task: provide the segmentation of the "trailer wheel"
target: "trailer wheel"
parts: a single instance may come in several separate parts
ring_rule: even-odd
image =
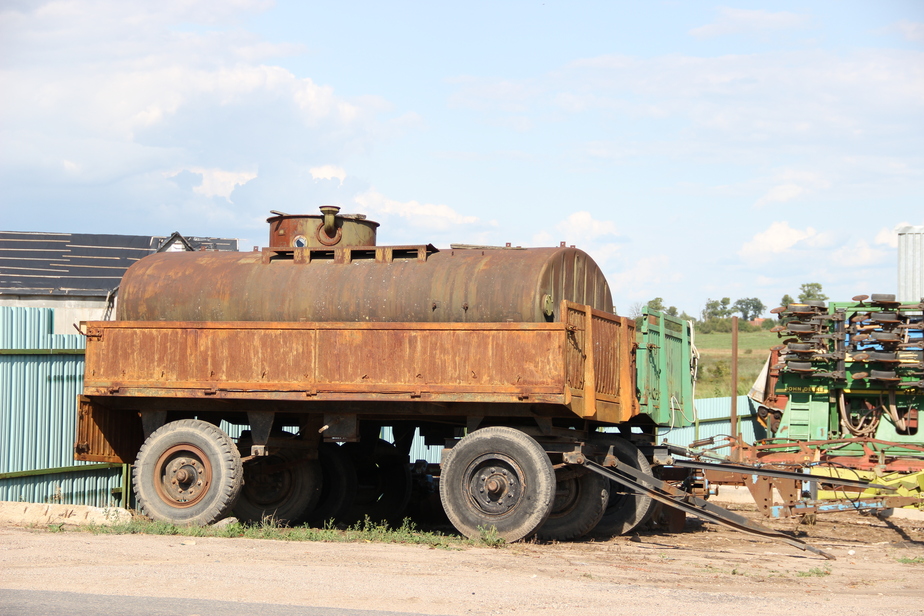
[[[139,450],[133,470],[133,481],[136,498],[141,509],[153,519],[177,524],[206,525],[223,518],[235,504],[242,486],[242,464],[237,449],[228,435],[219,428],[204,421],[188,419],[167,423],[150,435]]]
[[[267,518],[271,518],[283,524],[295,525],[303,522],[313,510],[320,497],[322,482],[322,472],[319,460],[308,460],[301,449],[281,449],[266,456],[258,456],[243,465],[244,478],[240,496],[233,510],[235,515],[243,522],[260,522]],[[243,444],[248,450],[250,445]]]
[[[339,520],[355,500],[357,491],[357,475],[355,465],[351,459],[344,451],[342,447],[334,443],[322,443],[318,453],[323,476],[320,498],[318,504],[309,517],[309,523],[313,526],[321,526],[331,520]]]
[[[357,480],[356,496],[344,515],[344,520],[350,524],[361,523],[368,517],[371,522],[376,523],[385,522],[393,527],[401,524],[410,498],[413,486],[407,456],[402,454],[393,444],[381,439],[376,440],[371,448],[365,443],[347,443],[342,446],[355,465]]]
[[[563,541],[582,537],[596,527],[604,515],[609,499],[609,481],[603,476],[593,472],[586,472],[581,475],[571,477],[556,483],[555,497],[550,515],[537,534],[540,539]]]
[[[445,512],[457,530],[471,539],[478,537],[483,530],[496,529],[497,535],[509,542],[517,541],[533,535],[547,519],[552,509],[555,492],[555,474],[549,457],[539,444],[528,435],[510,427],[487,427],[473,432],[461,439],[443,458],[440,485],[440,495]]]
[[[603,516],[598,524],[592,531],[594,535],[611,537],[631,533],[645,522],[652,513],[655,503],[649,496],[636,494],[617,482],[609,481],[609,501]],[[652,475],[651,467],[640,451],[631,443],[619,437],[602,441],[607,445],[613,445],[614,454],[619,462],[624,463],[648,475]]]

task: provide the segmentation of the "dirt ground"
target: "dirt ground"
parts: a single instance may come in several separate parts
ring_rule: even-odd
[[[116,595],[196,598],[433,614],[552,614],[563,610],[602,614],[639,614],[659,609],[674,615],[728,615],[746,611],[763,616],[837,614],[924,614],[924,522],[846,513],[821,516],[813,527],[792,521],[772,523],[773,528],[798,532],[808,542],[838,557],[833,562],[784,544],[755,538],[690,518],[682,534],[648,533],[602,541],[554,544],[524,543],[498,548],[465,548],[453,550],[394,544],[337,544],[135,535],[98,535],[76,530],[57,532],[34,528],[0,527],[0,588],[24,590],[33,589]]]

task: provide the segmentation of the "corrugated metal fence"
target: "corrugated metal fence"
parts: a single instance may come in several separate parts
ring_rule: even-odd
[[[731,407],[731,397],[716,398],[695,400],[695,417],[693,425],[670,430],[662,428],[659,432],[659,441],[666,439],[669,443],[686,447],[696,440],[733,434],[730,415]],[[737,408],[739,428],[746,442],[753,443],[757,440],[768,438],[766,431],[757,421],[756,405],[746,396],[737,396]]]
[[[119,504],[128,475],[126,466],[73,461],[73,446],[76,417],[76,399],[83,386],[84,362],[84,338],[80,335],[52,335],[54,312],[51,308],[0,307],[0,500],[45,503],[80,504],[104,507]]]

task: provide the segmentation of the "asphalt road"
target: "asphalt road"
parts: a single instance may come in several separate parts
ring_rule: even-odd
[[[115,616],[355,616],[426,616],[418,613],[284,605],[261,603],[246,603],[212,600],[139,596],[126,596],[47,591],[0,589],[0,616]]]

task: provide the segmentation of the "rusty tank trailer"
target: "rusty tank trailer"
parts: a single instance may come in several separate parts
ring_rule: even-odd
[[[614,310],[609,286],[596,263],[583,251],[573,248],[471,248],[438,250],[431,246],[375,247],[375,223],[363,219],[335,217],[335,223],[326,223],[322,216],[294,216],[281,214],[269,219],[271,247],[254,253],[207,252],[163,253],[148,256],[127,270],[120,285],[117,319],[123,321],[263,321],[424,322],[445,323],[468,322],[552,322],[562,301],[569,301],[610,313]],[[329,237],[324,224],[332,225]]]
[[[116,321],[84,323],[87,342],[85,388],[79,404],[76,459],[133,463],[137,503],[154,519],[205,525],[232,513],[246,521],[271,516],[290,523],[364,519],[400,521],[412,490],[408,453],[415,434],[445,450],[437,476],[441,506],[458,531],[473,537],[492,525],[509,542],[534,535],[568,540],[593,532],[609,535],[632,531],[647,518],[655,502],[648,494],[621,489],[594,464],[622,465],[652,482],[651,465],[664,457],[653,442],[658,424],[679,425],[693,401],[667,378],[689,380],[689,324],[663,315],[647,315],[644,330],[653,337],[638,341],[635,320],[615,315],[610,290],[601,270],[584,251],[562,245],[555,248],[378,246],[375,222],[325,206],[320,215],[296,216],[273,212],[268,247],[251,253],[164,253],[147,256],[129,269],[120,286]],[[222,420],[247,428],[236,441],[217,427]],[[393,427],[394,443],[379,439],[384,426]],[[620,434],[598,431],[607,426],[620,427]],[[645,364],[645,378],[639,381],[637,364]]]

